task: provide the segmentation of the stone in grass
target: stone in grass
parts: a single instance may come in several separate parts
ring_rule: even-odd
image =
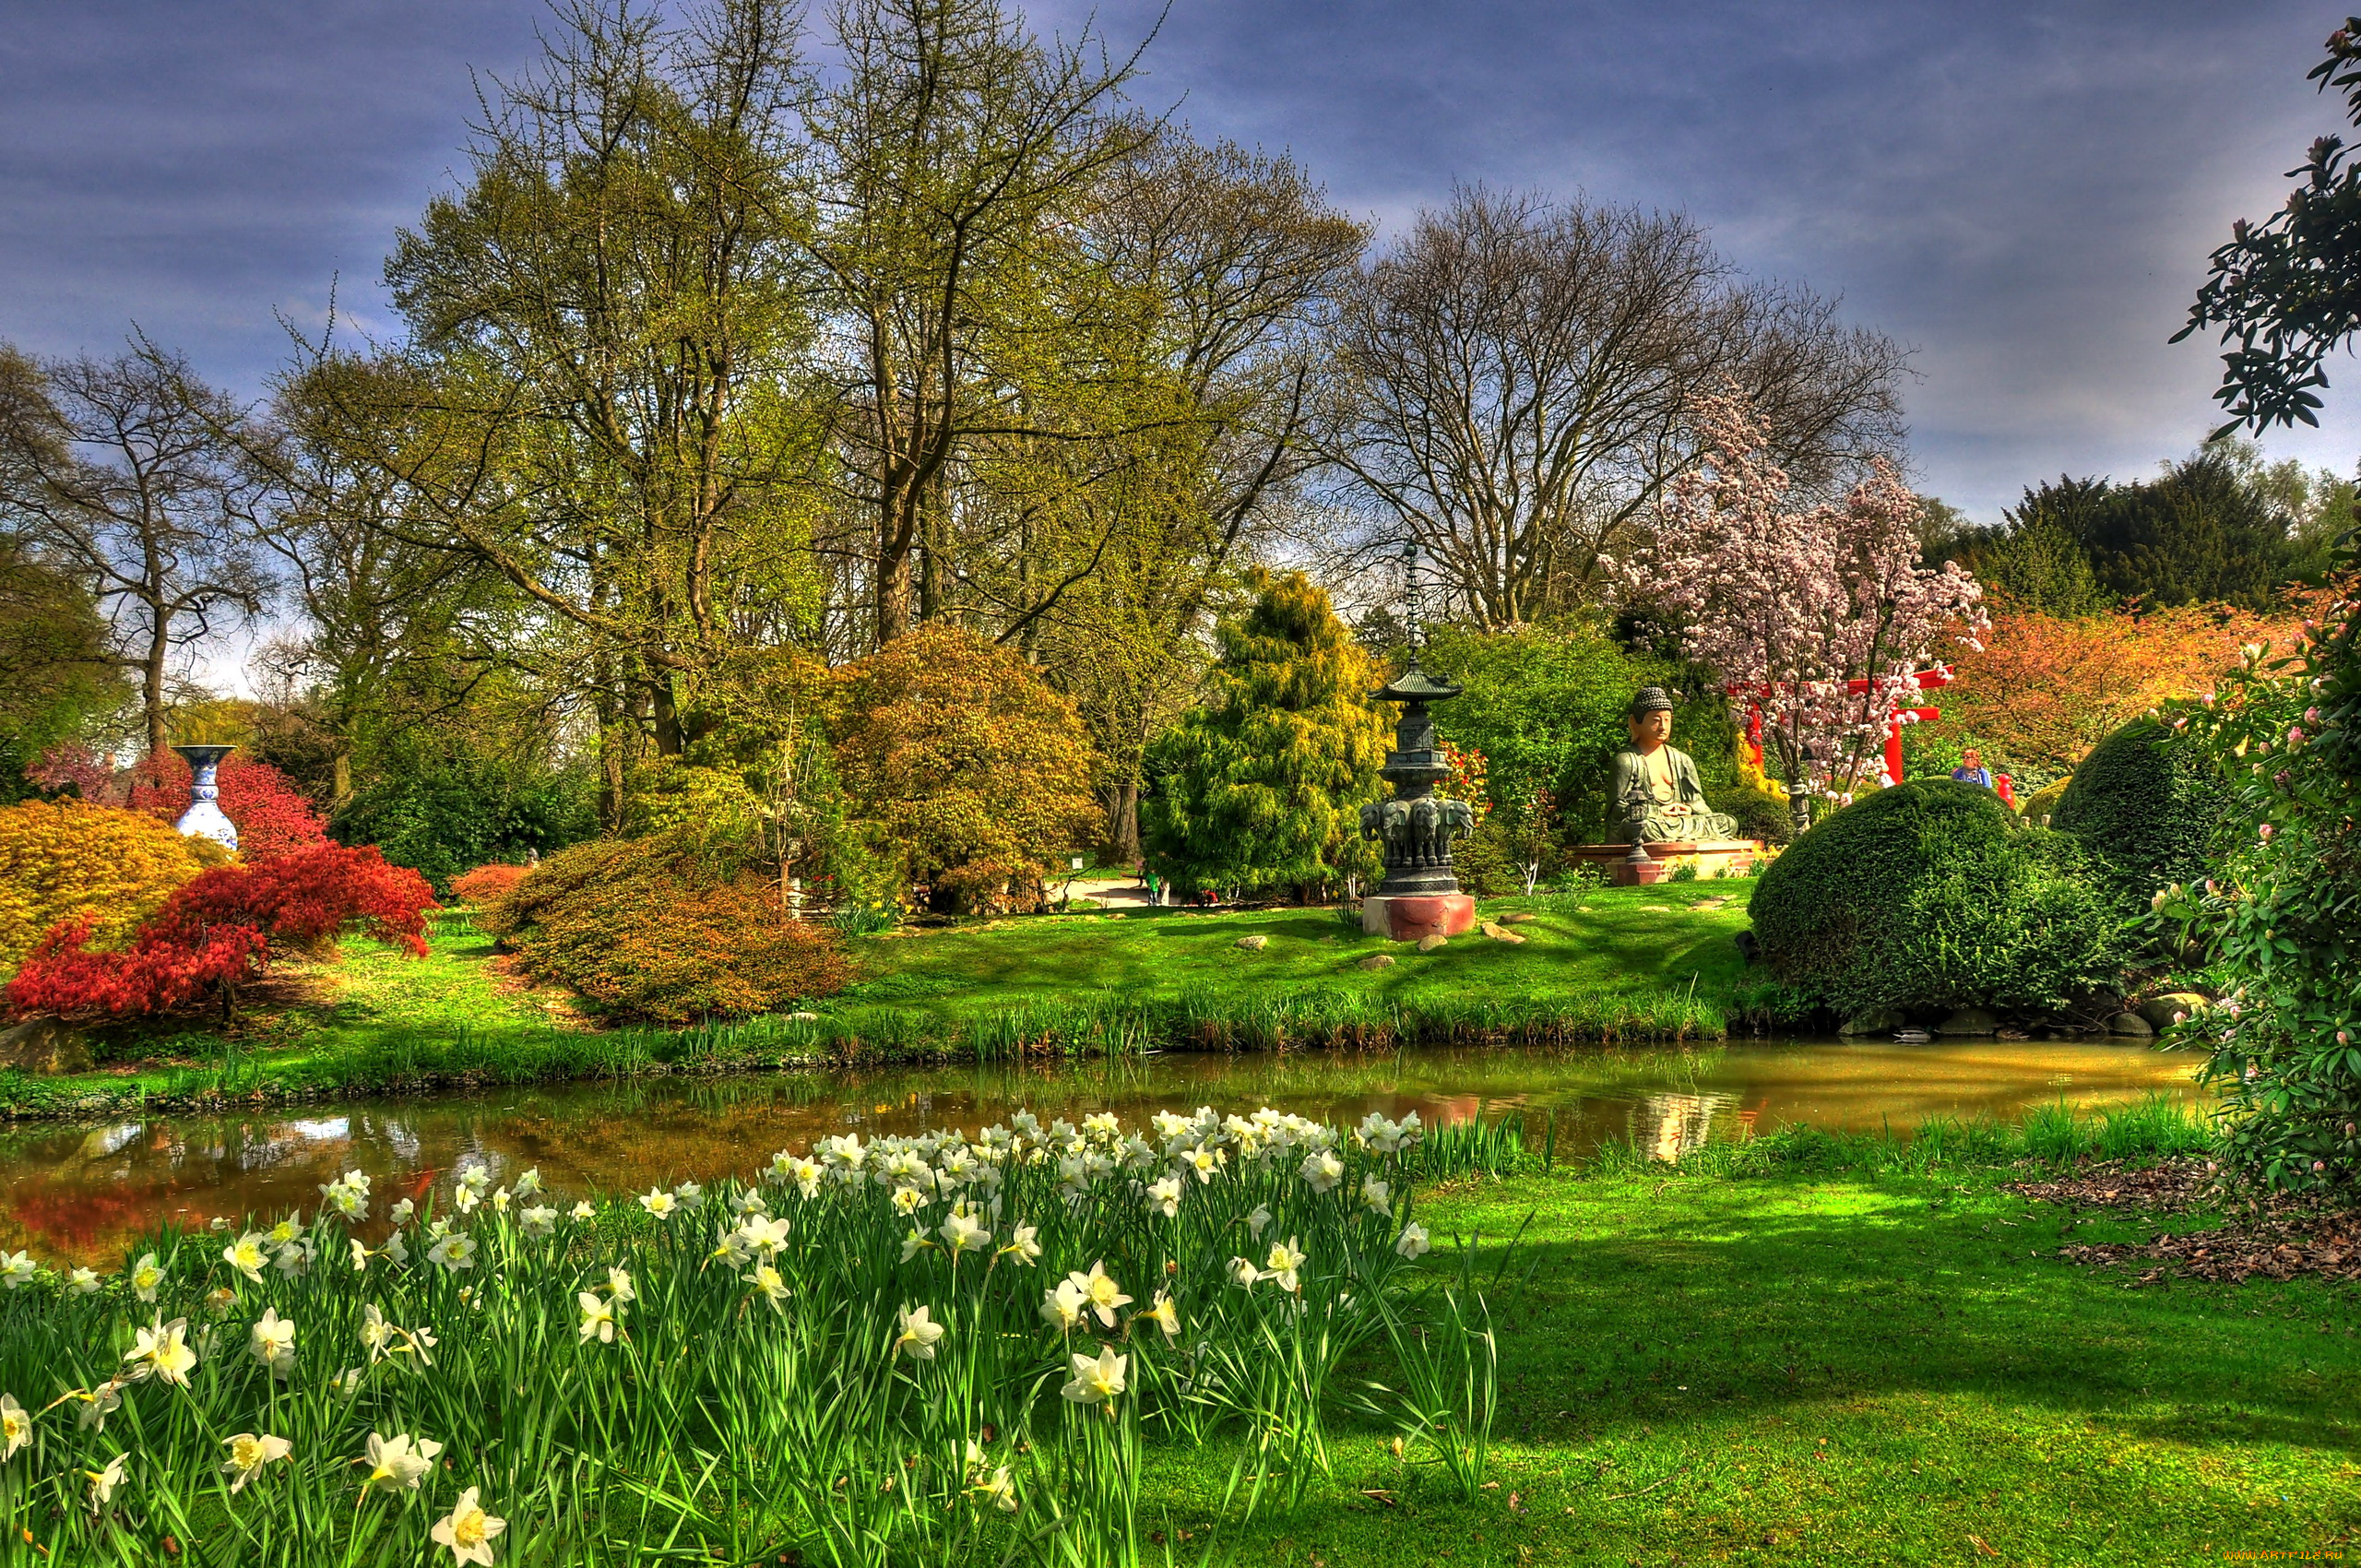
[[[1390,955],[1380,954],[1364,957],[1358,961],[1358,967],[1366,970],[1376,970],[1394,966],[1396,960]]]
[[[1540,918],[1536,913],[1530,911],[1521,911],[1502,915],[1498,923],[1504,925],[1514,925],[1533,922]]]
[[[1447,945],[1448,938],[1440,932],[1433,932],[1420,939],[1417,945],[1419,953],[1431,953]]]
[[[2124,1011],[2112,1016],[2106,1022],[2107,1032],[2112,1035],[2132,1038],[2153,1038],[2156,1032],[2145,1017],[2135,1012]]]
[[[39,1075],[60,1075],[88,1071],[93,1063],[88,1039],[81,1032],[54,1018],[34,1018],[0,1032],[0,1066]]]
[[[2210,1008],[2212,1000],[2201,993],[2190,992],[2177,992],[2157,996],[2141,1004],[2135,1011],[2158,1033],[2174,1024],[2179,1016],[2194,1017]]]
[[[1234,945],[1241,949],[1249,951],[1260,951],[1267,945],[1268,936],[1261,934],[1253,934],[1238,938]]]
[[[1956,1009],[1936,1027],[1936,1034],[1946,1036],[1987,1037],[1998,1033],[1999,1021],[1996,1015],[1987,1009],[1973,1006]]]
[[[1486,921],[1480,927],[1482,934],[1489,939],[1513,944],[1521,944],[1527,940],[1524,935],[1507,929],[1500,923]]]

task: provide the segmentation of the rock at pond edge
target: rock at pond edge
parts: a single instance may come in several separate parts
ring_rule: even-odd
[[[0,1065],[39,1075],[62,1075],[87,1071],[93,1065],[88,1039],[81,1032],[55,1018],[35,1018],[0,1031]]]
[[[1865,1009],[1847,1020],[1839,1028],[1838,1033],[1842,1038],[1889,1033],[1902,1027],[1907,1020],[1899,1010],[1889,1008]]]
[[[2177,1014],[2194,1016],[2207,1010],[2212,1004],[2212,999],[2194,992],[2177,992],[2153,997],[2134,1009],[2158,1034],[2173,1024]]]
[[[2106,1022],[2107,1032],[2111,1035],[2131,1038],[2153,1038],[2156,1032],[2147,1020],[2138,1013],[2126,1011],[2113,1015]]]
[[[1964,1007],[1955,1010],[1937,1026],[1935,1031],[1938,1035],[1975,1037],[1996,1035],[2000,1021],[1991,1011],[1979,1007]]]

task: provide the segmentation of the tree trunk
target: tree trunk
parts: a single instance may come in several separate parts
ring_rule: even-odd
[[[160,758],[166,749],[168,739],[164,694],[170,648],[168,618],[160,612],[152,612],[151,633],[142,668],[142,699],[150,758]]]
[[[1139,787],[1135,781],[1124,781],[1114,786],[1108,814],[1111,856],[1120,864],[1128,866],[1137,863],[1143,858],[1139,820]]]

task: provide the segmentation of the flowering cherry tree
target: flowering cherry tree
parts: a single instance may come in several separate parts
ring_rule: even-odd
[[[1703,398],[1698,416],[1705,460],[1671,487],[1651,539],[1615,565],[1623,592],[1682,625],[1690,653],[1762,715],[1763,737],[1802,818],[1809,795],[1847,796],[1875,772],[1887,729],[1898,711],[1915,707],[1918,671],[1947,640],[1975,648],[1987,623],[1978,585],[1953,562],[1935,571],[1918,565],[1918,499],[1883,459],[1842,500],[1790,511],[1788,476],[1767,457],[1764,425],[1742,398],[1728,393]]]

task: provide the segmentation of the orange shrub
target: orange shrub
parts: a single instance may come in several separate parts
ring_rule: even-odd
[[[89,916],[92,921],[89,942],[98,947],[120,946],[173,892],[208,868],[228,862],[229,855],[208,839],[187,837],[142,813],[66,800],[52,802],[30,801],[0,809],[0,974],[14,970],[52,927]]]
[[[479,915],[479,923],[502,939],[528,978],[569,987],[611,1016],[674,1023],[776,1012],[842,990],[853,973],[832,928],[786,918],[769,879],[706,852],[690,837],[665,837],[581,843],[552,855]]]
[[[477,867],[453,879],[450,885],[453,897],[460,904],[482,907],[514,890],[526,875],[528,868],[520,865],[495,863]]]

